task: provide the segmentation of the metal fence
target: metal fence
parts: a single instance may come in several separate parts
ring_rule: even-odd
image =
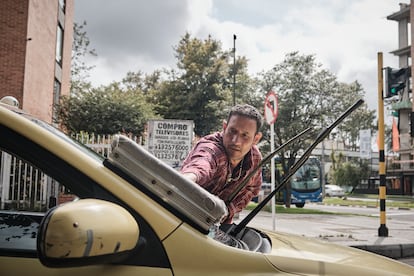
[[[86,133],[78,133],[80,134],[72,135],[72,138],[87,146],[96,152],[100,154],[105,157],[110,153],[111,149],[111,142],[113,138],[113,135],[98,135]],[[142,144],[142,137],[136,136],[129,134],[124,134],[134,141],[139,144]]]
[[[45,210],[48,203],[47,201],[48,195],[51,196],[56,188],[56,185],[53,185],[53,180],[42,172],[42,171],[32,166],[20,159],[5,152],[0,152],[1,156],[0,173],[0,188],[1,194],[0,209],[24,210],[37,211]]]
[[[55,180],[44,173],[39,169],[18,158],[0,150],[0,209],[6,210],[44,211],[52,206],[73,199],[73,195],[68,194],[64,187]],[[73,136],[72,138],[87,146],[98,153],[105,157],[110,153],[111,149],[110,145],[113,137],[112,135],[98,135],[82,133]],[[133,140],[138,143],[142,144],[142,138],[137,136],[127,135]]]

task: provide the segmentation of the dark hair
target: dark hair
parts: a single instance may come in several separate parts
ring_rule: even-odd
[[[258,110],[252,106],[247,104],[239,104],[232,107],[228,116],[228,121],[230,121],[231,116],[236,115],[247,117],[256,121],[257,128],[256,133],[259,132],[260,129],[262,125],[262,117]]]

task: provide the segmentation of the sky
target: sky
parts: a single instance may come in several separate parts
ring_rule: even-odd
[[[383,52],[383,66],[398,67],[398,57],[389,53],[398,48],[398,23],[385,18],[400,9],[399,3],[409,3],[410,0],[226,0],[75,0],[75,23],[87,22],[86,30],[91,42],[90,47],[96,49],[97,57],[87,59],[89,63],[95,66],[90,73],[90,80],[94,86],[106,85],[114,81],[121,81],[128,71],[150,73],[157,69],[175,69],[177,60],[174,56],[174,48],[186,32],[199,39],[204,40],[210,35],[213,39],[221,41],[223,50],[233,49],[233,35],[238,36],[235,41],[236,55],[247,57],[249,73],[253,76],[260,72],[270,70],[273,66],[282,62],[286,54],[296,51],[305,55],[314,55],[318,63],[335,75],[340,82],[350,83],[356,81],[361,83],[365,92],[365,99],[370,109],[378,109],[377,66],[377,52]]]

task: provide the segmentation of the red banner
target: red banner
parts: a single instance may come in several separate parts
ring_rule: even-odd
[[[393,118],[392,131],[392,149],[394,152],[398,152],[400,148],[399,137],[399,133],[398,128],[396,123],[395,118]]]

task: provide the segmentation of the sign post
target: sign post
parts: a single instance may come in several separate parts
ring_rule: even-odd
[[[264,116],[266,121],[270,126],[271,153],[274,151],[274,124],[277,118],[278,114],[278,101],[275,92],[269,91],[266,97],[264,107]],[[273,192],[275,188],[275,162],[273,157],[271,160],[271,192]],[[272,197],[271,205],[273,226],[273,232],[275,229],[275,197]]]

